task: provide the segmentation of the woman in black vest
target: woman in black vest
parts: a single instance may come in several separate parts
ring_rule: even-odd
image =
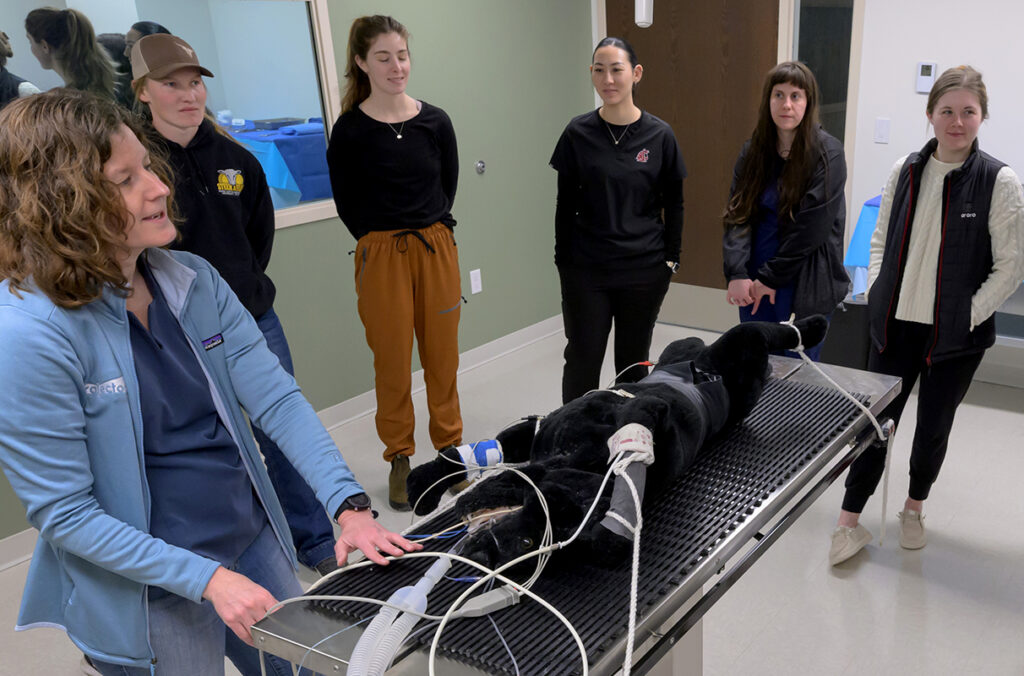
[[[849,290],[849,280],[842,263],[845,222],[845,197],[846,165],[842,143],[824,131],[818,123],[819,88],[812,72],[804,63],[789,61],[774,66],[765,77],[757,126],[736,161],[728,205],[724,213],[723,258],[729,304],[738,306],[740,321],[786,321],[793,312],[799,319],[814,314],[830,315]],[[821,345],[806,350],[809,357],[817,361]]]
[[[936,134],[922,149],[896,162],[884,191],[875,232],[872,238],[868,288],[871,340],[869,367],[872,371],[902,377],[901,393],[882,414],[898,422],[916,380],[920,379],[917,422],[911,451],[909,495],[899,516],[901,547],[920,550],[927,542],[921,511],[944,458],[955,412],[964,397],[984,353],[995,341],[994,312],[1014,291],[1024,275],[1024,193],[1016,175],[1007,165],[979,150],[976,135],[988,112],[987,92],[980,73],[967,65],[947,70],[937,79],[928,97],[926,112]],[[872,535],[857,521],[884,470],[886,448],[879,444],[868,449],[852,465],[837,529],[833,534],[829,561],[834,565],[851,557],[870,541]]]
[[[683,159],[670,125],[634,105],[633,90],[644,72],[631,45],[619,38],[609,37],[598,43],[591,62],[592,81],[603,105],[568,122],[549,163],[558,173],[558,193],[555,220],[555,259],[561,282],[563,319],[567,341],[562,386],[564,404],[598,387],[602,361],[613,320],[616,328],[614,359],[619,382],[635,382],[647,374],[647,368],[637,363],[647,361],[654,325],[672,274],[678,267],[683,219]]]

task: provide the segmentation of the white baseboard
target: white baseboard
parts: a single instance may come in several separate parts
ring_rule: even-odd
[[[465,373],[545,338],[563,332],[562,318],[559,314],[467,351],[460,354],[460,363],[459,374]],[[331,431],[351,421],[374,413],[376,409],[375,392],[371,390],[319,411],[319,417],[326,428]],[[412,373],[412,392],[417,393],[425,389],[422,369]]]
[[[0,540],[0,572],[22,563],[30,559],[34,550],[38,533],[33,527],[4,538]]]
[[[1024,344],[1024,339],[1005,336],[998,336],[995,345],[988,349],[973,379],[979,381],[1019,388],[1024,388]]]

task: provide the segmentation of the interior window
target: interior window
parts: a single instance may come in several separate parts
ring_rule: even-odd
[[[188,42],[195,49],[201,61],[216,77],[206,78],[208,110],[222,127],[256,156],[265,170],[275,207],[279,209],[331,198],[325,154],[326,140],[324,106],[316,62],[309,2],[250,0],[178,0],[172,3],[164,0],[80,0],[73,5],[89,17],[97,33],[126,33],[136,21],[154,21]]]
[[[807,64],[815,74],[819,85],[821,98],[819,108],[820,121],[825,130],[842,142],[845,136],[845,130],[853,9],[853,0],[799,0],[799,9],[795,58]]]

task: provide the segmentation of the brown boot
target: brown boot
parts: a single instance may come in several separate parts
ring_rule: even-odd
[[[398,455],[391,463],[391,468],[389,476],[389,504],[391,508],[397,511],[411,511],[411,506],[408,501],[408,496],[406,487],[406,483],[410,470],[410,462],[408,456]]]

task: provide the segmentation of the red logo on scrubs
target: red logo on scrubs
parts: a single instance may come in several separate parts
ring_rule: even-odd
[[[647,163],[649,158],[650,151],[646,148],[640,151],[639,151],[635,158],[637,162],[643,163]]]

